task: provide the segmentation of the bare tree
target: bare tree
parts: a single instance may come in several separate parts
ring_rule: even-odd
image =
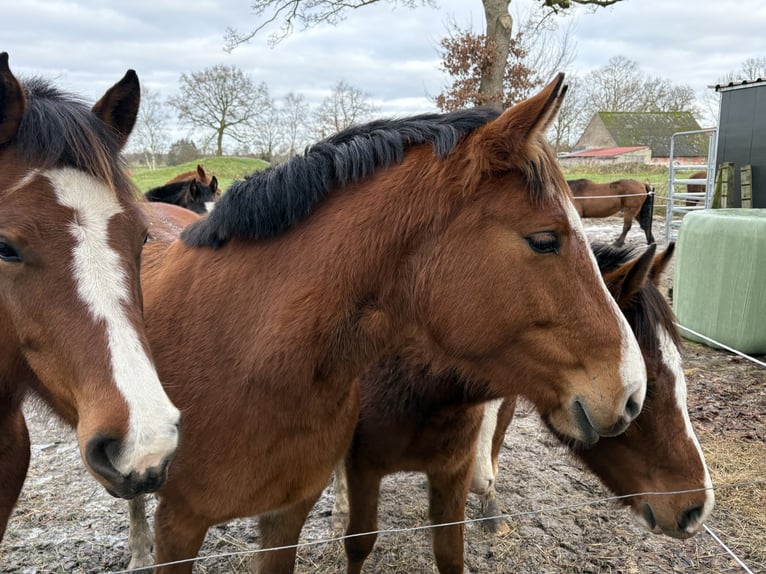
[[[610,59],[606,65],[591,72],[580,83],[583,94],[583,106],[589,118],[593,113],[600,111],[642,112],[659,111],[667,112],[678,111],[695,111],[696,98],[690,86],[674,86],[669,80],[650,77],[641,70],[637,63],[622,56],[617,56]]]
[[[259,115],[253,120],[252,125],[253,138],[256,150],[260,157],[268,162],[272,162],[277,151],[277,149],[282,138],[281,133],[282,129],[279,110],[276,106],[275,102],[266,93],[266,105]]]
[[[291,92],[284,98],[280,111],[280,121],[285,147],[284,152],[289,156],[296,155],[299,148],[305,144],[306,136],[306,131],[309,120],[309,107],[303,95],[297,94]]]
[[[158,94],[147,87],[141,86],[141,101],[135,127],[131,137],[133,143],[132,147],[141,153],[147,166],[151,170],[155,170],[157,166],[157,156],[162,154],[166,150],[168,140],[167,127],[168,113]]]
[[[326,98],[315,111],[313,115],[315,135],[321,139],[348,127],[369,120],[375,109],[374,105],[367,94],[343,81],[339,81],[336,85],[331,95]]]
[[[168,103],[177,110],[179,119],[188,123],[204,131],[207,135],[207,142],[215,140],[215,155],[223,155],[223,138],[228,137],[238,142],[243,142],[252,137],[252,129],[254,120],[267,109],[269,104],[268,91],[264,82],[258,85],[238,68],[219,64],[199,72],[180,75],[180,94],[170,99]]]
[[[251,10],[261,23],[253,30],[242,33],[233,28],[226,31],[226,50],[232,50],[237,46],[250,40],[271,24],[277,22],[281,24],[280,30],[270,36],[269,41],[274,44],[289,35],[297,24],[303,30],[321,23],[336,24],[344,19],[348,11],[384,1],[392,5],[412,8],[437,5],[435,0],[251,0]],[[484,69],[480,79],[479,91],[487,104],[502,107],[504,70],[510,52],[513,29],[513,20],[508,10],[511,0],[482,0],[485,18],[487,49],[491,54],[491,64]],[[590,6],[594,8],[613,5],[623,0],[536,0],[544,7],[555,13],[580,5]]]

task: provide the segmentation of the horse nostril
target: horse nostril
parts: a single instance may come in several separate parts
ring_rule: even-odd
[[[101,435],[95,437],[88,442],[85,449],[85,458],[92,471],[104,478],[112,485],[118,484],[122,477],[115,467],[112,461],[118,457],[122,446],[120,440]]]
[[[636,418],[640,414],[642,407],[643,402],[639,393],[635,393],[628,398],[625,407],[625,412],[628,417],[632,420]]]
[[[679,530],[684,531],[691,525],[696,524],[699,520],[702,514],[703,508],[701,504],[687,509],[682,512],[679,517],[678,524]]]

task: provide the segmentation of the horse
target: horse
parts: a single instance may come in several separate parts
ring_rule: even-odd
[[[29,433],[21,410],[24,399],[35,395],[75,429],[83,463],[92,476],[113,495],[128,498],[161,487],[179,440],[179,412],[164,393],[154,366],[143,324],[139,264],[147,224],[137,205],[137,192],[126,175],[120,153],[135,123],[140,91],[136,74],[131,69],[89,109],[78,97],[67,94],[39,78],[19,81],[10,70],[8,53],[0,53],[0,218],[0,486],[0,541],[24,481],[30,460]]]
[[[168,183],[151,189],[144,193],[146,200],[153,202],[162,202],[177,205],[199,214],[204,214],[211,210],[220,196],[217,179],[214,175],[208,185],[196,179]]]
[[[178,174],[166,182],[166,184],[196,180],[205,185],[211,186],[213,177],[209,175],[201,164],[197,164],[196,170],[191,170],[184,172]]]
[[[621,210],[623,211],[623,229],[621,234],[613,244],[618,247],[622,246],[635,218],[645,234],[647,244],[652,244],[654,240],[651,227],[654,201],[654,189],[648,182],[643,184],[633,179],[624,179],[602,184],[586,179],[566,180],[575,198],[575,206],[580,217],[593,217],[598,218],[611,216]]]
[[[428,365],[406,351],[386,357],[360,379],[360,415],[348,453],[336,472],[334,519],[339,522],[345,513],[349,518],[344,542],[349,574],[359,574],[376,541],[378,495],[382,477],[397,471],[425,471],[429,486],[429,513],[432,524],[447,524],[432,530],[432,547],[440,574],[463,573],[463,519],[469,485],[486,495],[487,486],[494,483],[499,445],[492,449],[492,464],[488,464],[491,442],[479,438],[487,436],[501,442],[510,420],[505,413],[516,404],[515,397],[505,399],[499,413],[484,408],[504,399],[484,403],[475,383],[460,381],[456,373],[433,374]],[[601,439],[589,448],[569,439],[563,442],[595,472],[612,491],[622,495],[640,492],[704,489],[700,492],[624,498],[646,527],[683,539],[696,533],[713,508],[713,494],[706,465],[683,404],[676,399],[686,393],[677,350],[671,311],[648,276],[657,276],[671,258],[673,246],[654,259],[655,243],[638,258],[630,250],[594,245],[594,251],[612,292],[638,335],[649,370],[650,392],[636,423],[620,436]],[[490,497],[495,511],[485,517],[498,521],[495,496]]]
[[[354,379],[404,338],[415,341],[434,369],[455,370],[470,380],[482,380],[490,397],[521,393],[539,403],[544,416],[561,434],[586,443],[622,432],[641,411],[646,389],[646,373],[638,344],[601,278],[564,179],[544,135],[557,112],[566,91],[561,74],[538,94],[503,112],[483,108],[373,122],[349,128],[308,148],[307,153],[233,183],[211,213],[186,226],[178,240],[146,243],[141,271],[147,334],[164,389],[183,413],[184,436],[159,497],[154,521],[157,563],[194,558],[210,526],[236,517],[257,515],[265,549],[296,542],[307,515],[349,446],[358,415],[359,391]],[[262,571],[291,572],[296,551],[283,549],[261,556]],[[159,572],[190,572],[191,561],[158,567]]]
[[[702,184],[686,184],[686,193],[706,193],[706,183]],[[688,199],[685,201],[686,206],[695,206],[704,205],[705,200],[704,195],[698,199]],[[707,180],[707,170],[703,170],[694,173],[687,178],[690,179],[694,179]]]
[[[139,204],[139,207],[143,212],[149,224],[148,231],[148,241],[172,242],[179,237],[183,229],[188,225],[198,220],[202,215],[188,209],[172,204],[160,202],[148,202]]]
[[[659,278],[671,259],[675,246],[671,243],[662,255],[656,256],[649,278],[638,290],[618,290],[613,282],[620,269],[631,256],[631,251],[599,245],[595,249],[600,267],[639,340],[648,370],[649,385],[645,408],[630,428],[620,436],[602,439],[592,447],[582,448],[554,432],[615,495],[626,496],[619,501],[629,506],[638,522],[651,531],[682,539],[693,536],[709,516],[715,503],[712,484],[700,445],[690,421],[686,405],[687,389],[679,351],[680,342],[671,307],[658,289]],[[499,453],[516,405],[516,397],[508,397],[495,405],[495,411],[482,421],[481,439],[477,451],[471,490],[480,496],[482,513],[491,531],[500,534],[507,530],[507,525],[499,519],[495,490]]]

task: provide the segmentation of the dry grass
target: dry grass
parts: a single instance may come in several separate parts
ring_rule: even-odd
[[[716,518],[714,531],[753,571],[766,571],[766,481],[766,447],[762,442],[749,443],[728,441],[716,436],[707,435],[701,437],[704,452],[713,482],[714,486],[746,483],[739,487],[723,488],[716,491],[716,507],[714,514]],[[760,481],[760,484],[745,484]]]

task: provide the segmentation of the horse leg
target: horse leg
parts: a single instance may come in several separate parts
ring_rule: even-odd
[[[153,538],[146,514],[146,502],[145,495],[140,495],[128,501],[129,513],[129,529],[128,546],[131,559],[128,567],[130,570],[149,567],[153,564],[152,552]]]
[[[349,511],[348,488],[345,465],[345,461],[343,458],[336,466],[334,473],[334,492],[335,496],[332,513],[332,519],[333,531],[337,533],[343,532],[347,523]]]
[[[155,514],[155,538],[156,564],[160,565],[169,562],[192,559],[196,557],[203,542],[208,529],[211,524],[206,520],[196,515],[188,509],[186,504],[173,504],[161,496]],[[184,563],[155,567],[155,574],[191,574],[195,561],[190,560]]]
[[[432,529],[432,546],[439,574],[462,574],[464,569],[463,545],[465,506],[473,463],[470,459],[456,469],[445,472],[432,472],[428,474],[429,480],[429,512],[432,525],[449,524],[445,526],[438,526]]]
[[[321,491],[291,506],[275,511],[259,515],[258,519],[262,549],[291,546],[291,548],[262,552],[256,555],[256,572],[272,574],[292,574],[295,566],[296,550],[295,546],[298,542],[299,536],[308,515],[321,493]]]
[[[492,449],[491,453],[495,479],[493,484],[484,494],[480,495],[480,513],[483,518],[482,527],[490,533],[498,536],[508,533],[510,529],[506,520],[500,517],[501,513],[497,501],[496,488],[499,465],[499,455],[503,445],[506,432],[514,416],[518,397],[512,396],[503,400],[498,411],[496,425],[492,440]]]
[[[614,242],[614,246],[618,247],[622,247],[624,245],[624,241],[632,225],[633,215],[626,212],[624,215],[624,220],[623,229],[621,234],[618,239]]]
[[[6,527],[19,496],[28,470],[30,458],[30,444],[28,431],[22,409],[21,400],[12,400],[8,405],[0,406],[0,542],[3,538]]]
[[[377,474],[364,469],[353,469],[350,473],[348,467],[346,474],[347,480],[349,504],[349,517],[346,536],[356,535],[343,540],[348,563],[347,574],[359,574],[365,561],[373,549],[378,534],[373,533],[377,530],[377,512],[381,477]]]

